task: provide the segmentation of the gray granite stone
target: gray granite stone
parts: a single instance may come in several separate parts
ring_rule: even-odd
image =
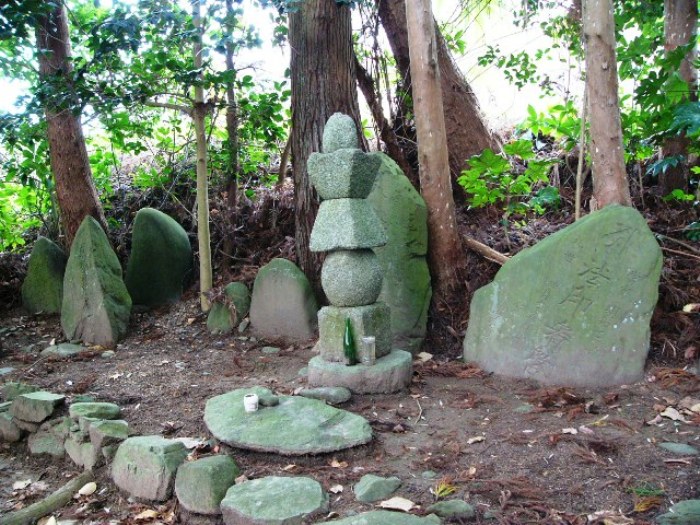
[[[372,250],[340,250],[331,252],[326,258],[322,267],[321,279],[323,289],[332,305],[340,307],[346,307],[368,305],[376,302],[382,287],[382,270],[377,257]]]
[[[382,246],[386,244],[387,238],[382,226],[373,209],[367,200],[361,199],[335,199],[322,202],[319,209],[310,238],[310,249],[314,252],[332,251],[341,249],[352,250]]]

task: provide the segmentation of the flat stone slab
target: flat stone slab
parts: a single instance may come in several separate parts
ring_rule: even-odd
[[[694,456],[700,454],[700,451],[696,448],[687,444],[670,442],[664,442],[659,444],[659,447],[667,451],[675,454],[682,455]]]
[[[129,432],[128,423],[123,420],[99,420],[89,425],[89,432],[90,440],[95,447],[99,449],[105,446],[113,445],[119,443],[128,438]]]
[[[78,402],[70,405],[69,410],[69,414],[72,419],[77,420],[82,417],[109,420],[118,418],[120,414],[120,407],[116,404],[104,402]]]
[[[405,513],[388,511],[371,511],[342,519],[323,523],[337,525],[438,525],[442,522],[437,516],[431,515],[425,517],[421,517]]]
[[[279,396],[279,405],[261,408],[256,412],[246,414],[243,404],[243,398],[246,394],[255,393],[260,397],[271,395],[270,390],[261,387],[243,388],[209,399],[205,405],[204,421],[211,433],[218,439],[234,447],[245,449],[289,455],[317,454],[337,451],[368,443],[372,438],[372,431],[367,421],[360,416],[327,405],[323,402],[298,396]]]
[[[111,469],[112,479],[119,488],[136,498],[153,501],[165,501],[171,497],[177,469],[187,456],[187,450],[183,443],[179,441],[166,439],[159,436],[139,436],[130,438],[121,443],[114,458]]]
[[[591,214],[519,253],[503,265],[492,283],[478,290],[471,303],[469,324],[464,343],[464,360],[477,362],[485,370],[507,376],[534,379],[544,383],[586,387],[609,386],[635,382],[642,378],[649,347],[650,321],[657,299],[662,257],[661,251],[644,218],[634,208],[612,205]]]
[[[226,525],[299,525],[309,522],[308,519],[319,513],[325,513],[328,509],[328,497],[319,483],[311,478],[301,477],[278,477],[272,476],[245,482],[230,488],[221,503],[221,508]]]
[[[214,515],[221,514],[220,504],[230,487],[234,485],[236,477],[240,476],[240,471],[234,460],[228,456],[220,455],[204,458],[181,465],[177,472],[175,484],[175,492],[179,502],[188,511],[200,514]]]
[[[368,201],[364,199],[336,199],[321,202],[310,238],[310,250],[314,252],[341,250],[352,250],[382,246],[386,244],[387,238],[380,221]]]
[[[9,411],[12,416],[23,421],[33,423],[39,423],[51,416],[57,406],[61,405],[65,400],[65,396],[44,391],[38,391],[19,395],[14,401]]]
[[[371,474],[367,474],[361,478],[359,482],[352,488],[354,492],[357,500],[363,502],[370,503],[388,498],[392,494],[402,485],[401,480],[397,477],[384,478]]]
[[[341,363],[325,361],[321,356],[316,356],[309,361],[308,370],[308,384],[315,387],[324,386],[340,386],[348,388],[351,392],[360,394],[381,393],[393,393],[407,388],[411,380],[412,374],[412,357],[410,353],[396,349],[387,355],[377,360],[374,365],[361,365],[347,366]]]
[[[658,525],[697,525],[700,521],[700,499],[695,499],[693,500],[687,500],[678,502],[669,509],[669,512],[657,517],[656,521]]]
[[[71,343],[62,343],[58,345],[51,345],[45,348],[42,351],[40,355],[44,357],[53,357],[62,358],[74,356],[86,350],[86,348],[80,345]]]

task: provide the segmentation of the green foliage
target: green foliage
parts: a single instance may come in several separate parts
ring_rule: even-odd
[[[496,154],[490,149],[486,149],[480,154],[469,158],[469,168],[458,178],[458,182],[469,195],[468,201],[470,206],[476,208],[495,204],[503,207],[506,217],[513,213],[523,214],[532,211],[540,214],[545,212],[547,207],[558,205],[558,192],[555,187],[543,192],[547,187],[541,189],[534,198],[529,199],[536,186],[549,182],[548,172],[554,161],[543,159],[536,159],[530,140],[520,139],[507,144],[503,148],[504,154]]]
[[[695,196],[693,194],[689,194],[680,189],[675,189],[669,194],[663,197],[663,200],[668,201],[691,202],[695,200]]]
[[[532,105],[528,105],[528,115],[525,121],[518,126],[519,132],[531,132],[534,137],[547,136],[557,140],[565,151],[571,151],[578,143],[580,139],[580,118],[573,102],[570,100],[563,104],[558,104],[551,107],[545,112],[537,112]]]
[[[683,231],[686,238],[692,241],[696,242],[700,241],[700,222],[696,221],[689,224]]]

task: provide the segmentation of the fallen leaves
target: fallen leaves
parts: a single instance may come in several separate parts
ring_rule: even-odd
[[[467,439],[467,444],[470,445],[477,443],[479,443],[485,441],[485,437],[483,436],[477,436]]]
[[[97,486],[95,482],[89,482],[79,489],[78,494],[80,496],[87,496],[91,495],[95,493],[97,489]]]
[[[408,512],[415,507],[415,503],[405,498],[396,496],[384,501],[380,502],[378,506],[384,509],[393,510],[398,510],[404,512]]]

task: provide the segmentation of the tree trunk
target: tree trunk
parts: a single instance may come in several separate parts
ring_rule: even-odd
[[[452,59],[444,39],[436,26],[434,30],[436,37],[437,60],[440,71],[441,91],[451,174],[455,179],[465,167],[467,160],[473,155],[480,153],[488,147],[495,151],[500,150],[500,140],[489,129],[482,116],[477,99],[467,81]],[[406,29],[406,0],[379,0],[379,14],[399,70],[405,86],[411,86],[410,73],[409,40]]]
[[[297,4],[297,10],[289,14],[289,36],[291,51],[292,162],[294,177],[295,213],[295,243],[298,264],[310,280],[315,290],[320,293],[320,257],[309,250],[310,234],[319,204],[309,181],[307,171],[307,160],[312,152],[321,151],[323,129],[328,118],[337,111],[351,116],[355,121],[361,138],[361,122],[357,97],[351,24],[351,13],[348,6],[336,4],[335,0],[306,0]]]
[[[583,0],[583,23],[586,69],[586,86],[589,104],[593,189],[598,208],[613,204],[631,205],[630,191],[625,168],[619,104],[617,67],[615,45],[615,30],[611,0]]]
[[[667,54],[679,47],[696,41],[698,16],[698,7],[697,0],[664,0],[664,19],[665,49]],[[689,169],[687,161],[689,139],[683,134],[679,136],[666,139],[662,149],[662,156],[667,157],[681,155],[686,156],[686,161],[680,163],[676,166],[670,167],[659,175],[659,183],[665,195],[676,189],[688,190]],[[689,85],[692,100],[697,100],[696,93],[697,73],[693,65],[696,54],[694,48],[683,60],[679,69],[679,74]]]
[[[380,137],[386,147],[387,153],[399,166],[417,190],[419,189],[419,179],[413,168],[408,161],[404,153],[399,144],[398,139],[392,127],[385,117],[383,111],[378,95],[375,89],[374,81],[371,76],[355,56],[355,64],[358,81],[358,84],[369,107],[380,133]]]
[[[429,250],[428,255],[433,281],[434,301],[444,299],[458,287],[460,274],[466,268],[466,260],[457,230],[454,202],[452,195],[443,106],[442,102],[440,76],[435,35],[435,25],[429,0],[406,0],[406,14],[410,55],[413,98],[418,140],[419,172],[422,193],[428,209]]]
[[[205,120],[207,109],[204,99],[204,91],[200,84],[194,87],[194,106],[193,117],[195,129],[197,156],[196,168],[197,190],[197,223],[200,269],[200,302],[202,310],[206,313],[210,308],[210,301],[206,294],[213,287],[210,239],[208,183],[207,150],[207,139],[205,129]],[[198,34],[194,42],[194,68],[200,71],[203,67],[202,50],[202,24],[200,10],[200,3],[204,0],[194,0],[192,4],[193,10],[193,21]]]
[[[237,213],[238,156],[239,147],[238,132],[238,117],[233,78],[226,83],[227,106],[226,111],[226,121],[228,156],[226,179],[226,227],[224,232],[223,251],[226,261],[226,268],[230,267],[229,259],[234,255],[236,217]],[[235,28],[233,4],[233,0],[226,0],[226,26],[228,35],[232,34]],[[231,74],[234,70],[234,46],[230,39],[227,39],[225,56],[226,68]]]
[[[73,100],[71,52],[68,26],[64,7],[60,5],[47,14],[39,17],[36,34],[39,62],[39,75],[42,83],[48,87],[48,93],[45,97],[45,108],[51,168],[55,179],[56,195],[65,236],[65,244],[69,249],[80,224],[87,215],[92,215],[106,231],[106,222],[93,180],[86,147],[79,116],[79,101]],[[69,101],[65,102],[65,95],[69,96]]]

